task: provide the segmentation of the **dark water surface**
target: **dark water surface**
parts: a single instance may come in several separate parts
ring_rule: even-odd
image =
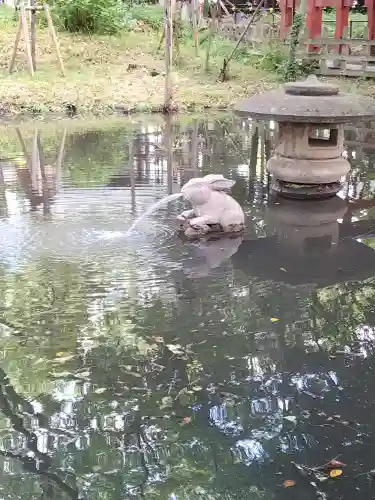
[[[69,129],[11,130],[1,135],[0,222],[0,499],[62,499],[117,500],[128,499],[195,500],[298,499],[375,499],[375,348],[375,182],[373,129],[347,129],[347,153],[353,168],[339,197],[322,202],[283,202],[269,198],[265,165],[273,146],[273,124],[257,127],[227,117],[197,120],[187,117],[172,123],[130,122],[72,134]],[[175,218],[185,203],[176,200],[141,222],[130,239],[125,234],[132,222],[161,197],[178,191],[189,178],[212,172],[237,179],[233,194],[246,210],[248,228],[244,239],[195,244],[182,243],[175,234]]]

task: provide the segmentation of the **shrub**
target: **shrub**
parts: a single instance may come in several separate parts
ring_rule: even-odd
[[[77,32],[113,35],[117,33],[126,26],[129,21],[129,16],[126,12],[126,5],[120,0],[55,0],[53,7],[54,18],[57,25],[64,30],[71,32]]]

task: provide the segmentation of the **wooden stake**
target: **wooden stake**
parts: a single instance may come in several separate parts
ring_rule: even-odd
[[[53,23],[50,13],[48,4],[44,4],[43,6],[48,25],[48,28],[56,50],[57,54],[58,62],[62,76],[65,76],[65,71],[63,61],[61,55],[60,49]]]
[[[206,51],[205,66],[205,71],[208,72],[209,70],[209,64],[211,45],[214,32],[216,30],[217,26],[217,7],[218,6],[214,5],[210,7],[211,15],[211,17],[209,25],[209,29],[207,43]]]
[[[12,73],[14,66],[18,48],[21,36],[22,30],[22,26],[21,17],[19,17],[19,23],[15,41],[10,61],[8,71],[9,69],[9,73]]]
[[[22,28],[22,32],[24,40],[27,60],[27,62],[31,76],[34,76],[34,72],[31,51],[29,33],[25,6],[21,4],[20,9],[20,20]]]
[[[173,49],[173,21],[172,0],[165,0],[165,17],[164,21],[165,27],[165,71],[166,69],[165,79],[164,111],[168,113],[171,112],[173,99],[172,69]]]
[[[36,13],[35,9],[30,9],[29,14],[30,12],[30,20],[31,42],[31,53],[33,68],[34,71],[36,71]],[[34,7],[35,5],[35,0],[30,0],[30,7]]]
[[[192,16],[193,35],[195,50],[195,55],[198,56],[199,52],[199,38],[197,22],[197,13],[198,9],[197,4],[198,4],[197,0],[192,0],[191,4],[193,9]]]

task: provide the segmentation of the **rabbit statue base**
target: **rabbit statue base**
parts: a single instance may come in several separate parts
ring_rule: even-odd
[[[203,239],[207,241],[217,240],[225,236],[230,238],[237,237],[241,236],[244,230],[244,225],[236,226],[233,230],[229,231],[224,231],[222,227],[218,224],[212,224],[207,227],[201,228],[197,228],[190,225],[189,221],[182,222],[179,218],[180,224],[178,230],[180,236],[189,240]]]
[[[177,218],[180,223],[180,229],[188,239],[192,239],[199,238],[210,233],[221,234],[237,234],[243,231],[245,227],[244,222],[245,219],[243,210],[236,200],[223,191],[229,190],[234,185],[235,181],[225,179],[223,175],[217,174],[211,174],[201,178],[194,178],[182,187],[181,191],[184,198],[191,203],[193,209],[182,212]]]

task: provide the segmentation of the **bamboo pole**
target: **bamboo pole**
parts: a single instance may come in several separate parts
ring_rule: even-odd
[[[172,108],[173,96],[172,70],[173,48],[173,17],[172,0],[165,0],[165,17],[164,21],[165,37],[165,84],[164,105],[163,110],[167,113],[171,112]]]

